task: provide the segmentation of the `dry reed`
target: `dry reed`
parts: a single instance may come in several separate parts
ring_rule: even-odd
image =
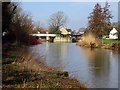
[[[94,35],[90,34],[87,35],[82,37],[82,39],[78,41],[77,45],[82,46],[89,47],[93,47],[91,46],[95,47],[98,47],[100,44],[99,38],[98,40]]]

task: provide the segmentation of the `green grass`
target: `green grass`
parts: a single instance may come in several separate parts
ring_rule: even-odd
[[[102,39],[102,43],[105,44],[110,44],[116,42],[120,42],[120,40],[110,39]]]

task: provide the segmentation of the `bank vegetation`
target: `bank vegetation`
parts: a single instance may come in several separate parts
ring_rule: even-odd
[[[77,44],[78,45],[82,47],[92,48],[96,48],[109,49],[114,50],[120,52],[120,40],[116,39],[118,40],[112,39],[99,39],[94,36],[96,35],[88,34],[84,36],[81,38],[82,39],[78,41]]]

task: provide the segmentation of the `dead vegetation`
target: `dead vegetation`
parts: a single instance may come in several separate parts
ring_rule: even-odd
[[[99,46],[100,44],[99,38],[98,40],[94,35],[90,34],[87,35],[82,37],[82,39],[77,42],[77,45],[87,47],[94,48]]]

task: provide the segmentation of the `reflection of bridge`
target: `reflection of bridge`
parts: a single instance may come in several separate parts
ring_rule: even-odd
[[[56,37],[56,34],[32,34],[32,36],[45,37],[46,37],[46,41],[47,40],[51,39],[48,37]]]

